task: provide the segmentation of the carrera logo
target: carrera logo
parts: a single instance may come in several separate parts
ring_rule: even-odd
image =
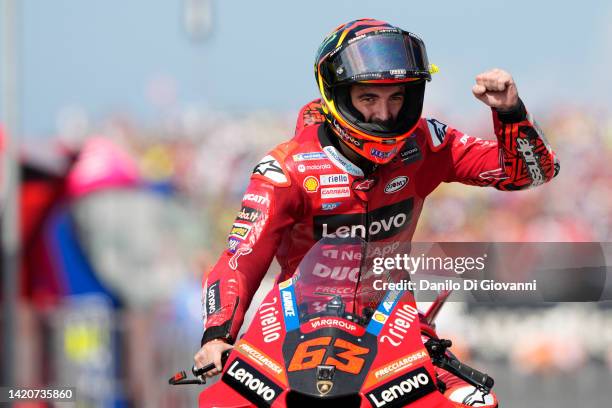
[[[274,401],[282,391],[282,389],[249,364],[238,358],[235,359],[221,379],[231,386],[243,396],[250,401],[254,402],[258,406],[271,406]]]
[[[316,240],[326,237],[351,238],[358,237],[372,241],[376,241],[386,239],[397,235],[403,231],[409,226],[412,214],[413,204],[413,199],[411,198],[394,204],[376,209],[367,213],[328,215],[314,216],[313,221],[314,235]]]
[[[517,150],[522,156],[526,164],[532,180],[532,185],[536,186],[540,185],[544,183],[544,177],[536,156],[534,153],[533,146],[527,139],[521,138],[516,138],[517,146]]]
[[[402,376],[375,389],[366,395],[375,408],[389,407],[401,407],[413,402],[436,390],[435,384],[425,368],[421,367]]]
[[[321,199],[335,198],[350,197],[351,193],[351,192],[349,187],[330,187],[326,188],[321,188]]]
[[[409,179],[407,176],[400,176],[391,180],[385,187],[384,192],[387,194],[392,194],[397,192],[404,188],[408,183]]]
[[[349,178],[347,174],[333,174],[329,175],[322,175],[320,176],[321,184],[322,186],[335,185],[345,185],[349,183]]]

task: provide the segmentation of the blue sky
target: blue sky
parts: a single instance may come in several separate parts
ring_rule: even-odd
[[[372,1],[260,1],[212,0],[214,30],[206,42],[192,42],[183,27],[184,1],[108,0],[103,1],[67,0],[41,1],[23,0],[21,24],[22,46],[21,64],[23,129],[27,137],[46,137],[54,135],[57,115],[64,107],[81,106],[96,120],[112,112],[124,111],[144,122],[154,121],[158,111],[151,101],[149,88],[153,78],[162,78],[176,85],[178,106],[208,106],[216,109],[244,111],[259,110],[296,111],[305,102],[317,96],[312,71],[315,50],[325,34],[340,23],[356,18],[369,16],[387,20],[424,38],[431,61],[440,66],[441,71],[428,86],[425,107],[434,106],[454,117],[483,111],[470,92],[474,75],[487,68],[500,67],[509,70],[515,77],[521,96],[534,111],[553,105],[571,103],[609,107],[612,82],[607,73],[612,63],[612,29],[608,28],[612,15],[612,6],[602,0],[563,3],[554,1],[416,1],[402,0]]]

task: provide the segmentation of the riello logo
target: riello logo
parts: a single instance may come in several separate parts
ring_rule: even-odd
[[[406,229],[410,224],[412,215],[413,203],[413,199],[411,198],[391,205],[379,208],[366,213],[344,214],[333,215],[315,216],[313,220],[314,238],[318,240],[324,237],[352,238],[357,237],[371,241],[376,241],[392,237],[397,235]]]

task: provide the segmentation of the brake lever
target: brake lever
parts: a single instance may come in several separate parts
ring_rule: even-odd
[[[472,368],[467,365],[462,363],[457,359],[446,354],[446,349],[453,344],[450,340],[442,339],[436,339],[430,338],[425,344],[432,360],[433,364],[453,374],[472,385],[482,392],[486,395],[490,393],[494,383],[494,379],[486,374]]]
[[[202,376],[209,371],[215,368],[214,363],[210,363],[202,367],[198,368],[194,365],[191,371],[195,379],[188,379],[186,371],[177,372],[173,377],[171,377],[168,381],[170,385],[187,385],[192,384],[201,385],[206,384],[206,379]],[[221,356],[222,366],[224,366],[230,354],[232,349],[227,349],[229,350],[224,351]]]

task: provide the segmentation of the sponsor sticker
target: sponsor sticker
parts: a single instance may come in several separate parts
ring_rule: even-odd
[[[533,146],[528,139],[520,138],[516,138],[517,150],[520,154],[525,162],[531,178],[533,187],[540,185],[544,183],[544,177],[543,172],[538,162],[538,157],[535,155]]]
[[[340,202],[336,202],[332,203],[322,203],[322,205],[321,207],[323,211],[330,211],[335,209],[339,207],[342,203]]]
[[[314,193],[318,191],[319,187],[319,183],[316,177],[314,176],[309,176],[304,179],[303,184],[304,189],[309,193]]]
[[[320,164],[310,164],[312,165],[300,164],[297,167],[297,168],[299,172],[303,173],[307,171],[317,171],[328,170],[332,168],[331,164],[327,163],[324,163]]]
[[[372,189],[376,183],[377,179],[362,179],[364,180],[359,180],[354,182],[353,185],[353,189],[360,191],[368,191]]]
[[[395,148],[389,151],[383,151],[373,148],[371,148],[370,152],[372,156],[373,156],[380,159],[387,159],[395,154],[397,150],[397,148]]]
[[[392,194],[397,192],[401,190],[408,184],[409,178],[406,176],[399,176],[389,181],[389,183],[385,186],[384,191],[387,194]]]
[[[207,315],[211,315],[215,313],[220,310],[221,306],[220,297],[220,283],[218,280],[208,286],[207,294],[206,299],[206,305]]]
[[[252,248],[237,248],[239,249],[235,250],[234,254],[230,259],[228,263],[228,264],[232,270],[237,270],[238,268],[238,258],[241,256],[250,254],[252,252]]]
[[[363,334],[364,328],[350,321],[344,319],[333,317],[325,317],[323,318],[319,318],[313,319],[301,326],[300,330],[304,333],[310,333],[314,331],[326,328],[333,328],[345,331],[352,334],[352,335],[359,336]]]
[[[281,306],[282,306],[285,323],[286,330],[289,331],[299,328],[299,319],[297,315],[297,304],[295,298],[293,285],[289,285],[288,287],[280,290],[281,296]]]
[[[320,215],[313,217],[314,237],[318,240],[325,237],[352,238],[359,237],[363,239],[368,239],[372,241],[378,241],[392,237],[397,235],[404,231],[410,224],[413,206],[413,199],[410,198],[387,206],[375,209],[367,213],[340,214]],[[325,188],[321,188],[322,196]]]
[[[246,206],[242,206],[238,214],[236,219],[242,221],[253,223],[258,220],[259,216],[262,215],[260,211],[251,207]]]
[[[373,406],[377,408],[390,407],[400,407],[405,406],[437,390],[434,382],[425,368],[420,367],[387,383],[386,383],[366,394]]]
[[[284,373],[284,369],[278,362],[256,347],[243,339],[236,345],[236,349],[272,375],[283,384],[287,383]]]
[[[337,185],[348,185],[349,183],[349,178],[347,174],[330,174],[326,175],[322,175],[320,176],[321,184],[322,186]]]
[[[370,371],[366,380],[364,383],[364,388],[368,388],[373,385],[382,381],[389,377],[407,370],[426,361],[429,357],[426,349],[422,349],[414,353],[402,357]]]
[[[261,195],[250,193],[243,195],[243,201],[247,201],[263,205],[269,205],[269,199],[266,197]]]
[[[420,148],[415,140],[409,139],[398,155],[400,159],[404,164],[408,164],[422,159]]]
[[[263,302],[258,310],[258,314],[261,326],[263,339],[265,343],[268,343],[276,341],[281,337],[282,329],[278,314],[279,314],[278,307],[278,299],[275,295],[270,301]]]
[[[222,381],[228,384],[234,389],[248,400],[253,402],[258,406],[271,406],[283,389],[249,364],[237,357],[230,365],[227,371],[223,374]]]
[[[230,237],[228,240],[228,246],[227,246],[230,253],[235,253],[239,245],[242,241],[242,240]]]
[[[261,178],[265,180],[269,181],[276,185],[281,186],[288,186],[290,183],[279,162],[271,155],[267,155],[256,165],[254,169],[252,174],[257,178]]]
[[[242,223],[234,223],[230,232],[230,237],[239,238],[237,239],[242,239],[242,240],[246,238],[252,227],[251,225]]]
[[[326,159],[326,157],[325,153],[321,152],[305,152],[307,153],[303,153],[297,154],[292,156],[294,161],[304,161],[319,160]]]
[[[321,188],[321,199],[335,198],[350,197],[351,195],[351,191],[349,187],[345,187],[337,187]]]
[[[428,126],[433,146],[436,147],[440,146],[443,142],[446,135],[447,129],[447,125],[435,119],[431,118],[427,120]]]
[[[361,177],[365,176],[362,170],[352,163],[332,146],[326,146],[323,150],[327,156],[336,166],[350,174],[354,176]]]

